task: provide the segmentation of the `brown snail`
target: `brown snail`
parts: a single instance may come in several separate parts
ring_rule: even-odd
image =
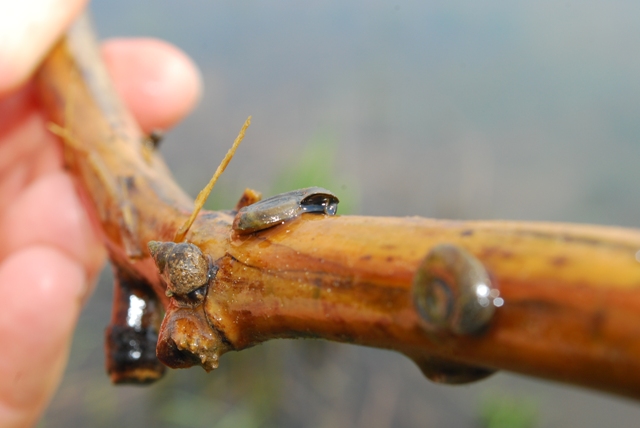
[[[214,273],[212,264],[209,260],[196,245],[189,243],[182,243],[150,241],[148,247],[159,271],[167,286],[166,295],[170,297],[174,296],[192,303],[200,302],[204,299],[207,286]]]
[[[434,246],[420,264],[413,281],[413,298],[416,309],[422,320],[423,327],[431,334],[442,337],[449,336],[478,336],[487,330],[497,309],[505,303],[499,291],[492,282],[489,273],[479,260],[460,246],[445,243]],[[452,384],[463,384],[483,379],[495,372],[493,369],[465,364],[434,356],[415,360],[425,376],[434,382]]]
[[[240,233],[251,233],[272,227],[295,218],[304,213],[323,213],[327,215],[336,215],[339,200],[331,191],[318,187],[310,187],[277,195],[244,207],[239,210],[233,222],[233,229]]]
[[[497,308],[505,304],[498,290],[493,284],[486,269],[480,261],[461,247],[451,244],[441,244],[434,247],[427,255],[420,265],[413,280],[413,292],[416,308],[428,330],[434,332],[448,332],[458,335],[473,335],[482,332],[489,324]]]

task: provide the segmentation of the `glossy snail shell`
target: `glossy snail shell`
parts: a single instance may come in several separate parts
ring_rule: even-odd
[[[414,304],[427,329],[432,332],[448,332],[458,335],[471,335],[481,333],[489,324],[497,308],[505,304],[497,288],[493,285],[486,269],[480,261],[464,249],[452,244],[441,244],[434,247],[423,260],[417,270],[413,283]]]
[[[326,189],[318,187],[310,187],[280,194],[244,207],[239,210],[233,222],[233,229],[240,233],[251,233],[272,227],[297,217],[304,213],[322,213],[328,215],[336,215],[339,200],[333,193]]]
[[[148,247],[161,275],[167,284],[167,296],[178,295],[186,295],[208,283],[210,269],[208,260],[199,248],[193,244],[189,243],[182,243],[150,241]]]

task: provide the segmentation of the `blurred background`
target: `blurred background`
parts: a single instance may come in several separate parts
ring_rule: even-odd
[[[180,184],[194,196],[204,186],[249,114],[254,118],[246,138],[209,200],[209,208],[231,208],[247,186],[269,194],[310,185],[326,186],[341,198],[340,213],[379,215],[576,222],[640,227],[640,4],[634,1],[393,1],[367,0],[307,2],[112,0],[94,0],[91,6],[100,36],[150,36],[169,40],[192,56],[202,71],[206,92],[196,112],[170,133],[161,149]],[[163,380],[149,387],[114,387],[104,372],[103,335],[110,316],[112,276],[107,268],[79,323],[64,381],[39,426],[139,427],[143,426],[190,427],[628,427],[640,420],[640,407],[633,401],[502,372],[476,385],[450,387],[429,383],[409,360],[391,352],[316,341],[276,341],[222,357],[219,369],[208,374],[198,368],[169,372]]]

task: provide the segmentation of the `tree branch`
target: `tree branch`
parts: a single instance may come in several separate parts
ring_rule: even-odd
[[[439,382],[459,383],[478,379],[500,369],[587,386],[633,397],[640,396],[640,265],[636,258],[640,241],[639,230],[563,224],[497,222],[463,222],[417,218],[390,218],[333,216],[331,212],[289,213],[283,203],[304,204],[289,193],[275,202],[253,206],[262,213],[283,215],[283,220],[272,228],[260,220],[249,233],[232,226],[238,211],[200,212],[185,239],[192,247],[179,246],[171,241],[190,214],[193,204],[174,182],[161,157],[149,145],[111,87],[85,20],[79,22],[52,52],[38,74],[41,97],[65,142],[65,159],[95,220],[99,223],[117,275],[118,294],[109,335],[110,375],[115,382],[152,381],[161,372],[150,353],[134,351],[158,340],[157,355],[170,367],[201,365],[208,370],[217,367],[219,355],[230,350],[240,350],[272,338],[313,337],[397,350],[413,359],[427,376]],[[131,320],[130,304],[141,308],[138,319]],[[258,199],[249,192],[246,204]],[[161,306],[166,312],[160,327]]]

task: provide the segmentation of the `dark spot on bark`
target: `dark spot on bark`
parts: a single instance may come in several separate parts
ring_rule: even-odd
[[[344,343],[356,343],[356,341],[353,335],[346,333],[342,333],[338,335],[337,334],[336,340],[337,340]]]
[[[557,256],[559,257],[554,257],[550,259],[550,262],[553,266],[558,267],[562,267],[566,266],[569,262],[569,258],[562,256]]]
[[[128,192],[132,192],[136,190],[135,177],[133,176],[125,176],[120,178],[121,179],[124,186],[127,190]]]
[[[151,132],[146,138],[145,136],[145,141],[151,144],[154,149],[157,149],[162,141],[164,137],[164,135],[163,131],[158,129],[155,129],[151,131]]]
[[[510,307],[518,307],[528,311],[539,312],[546,314],[558,313],[559,314],[565,313],[568,310],[559,303],[536,299],[527,299],[529,300],[512,301],[508,302]]]
[[[508,259],[513,257],[514,255],[512,252],[500,247],[490,247],[482,249],[481,258],[499,258]]]
[[[599,338],[602,334],[603,327],[606,321],[607,315],[605,310],[599,309],[590,317],[589,330],[590,335],[594,338]]]
[[[210,211],[202,211],[199,215],[202,219],[213,220],[215,220],[219,218],[220,216],[218,212]]]
[[[382,332],[386,335],[389,334],[389,328],[390,322],[387,320],[378,320],[374,322],[374,328]]]

